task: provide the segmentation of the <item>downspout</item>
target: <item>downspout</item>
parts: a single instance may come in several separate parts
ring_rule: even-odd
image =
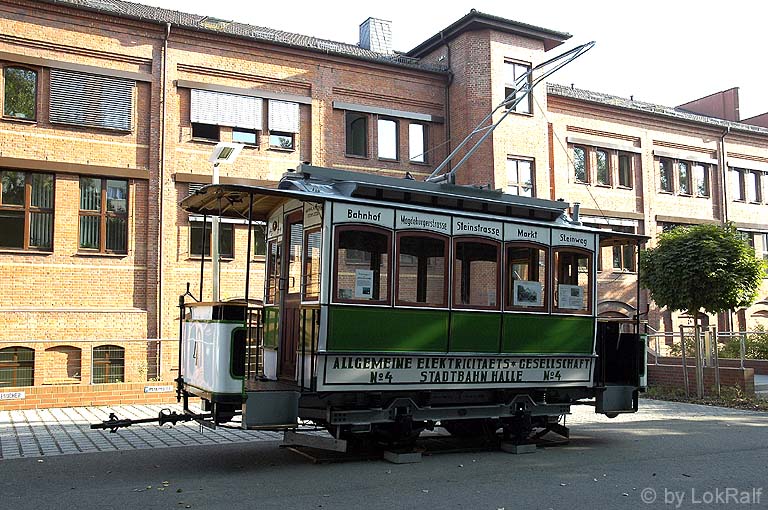
[[[723,222],[728,223],[728,194],[727,190],[728,186],[727,171],[727,162],[725,144],[725,137],[730,133],[731,129],[729,125],[720,137],[719,158],[719,162],[721,170],[722,179],[723,187],[722,185],[723,208]]]
[[[728,219],[728,192],[727,163],[725,143],[725,138],[730,132],[732,127],[728,126],[720,137],[719,158],[719,162],[721,169],[722,182],[723,212],[723,223],[727,225]],[[733,330],[733,310],[729,309],[725,314],[726,330],[731,331]]]
[[[163,56],[161,62],[161,89],[160,93],[161,107],[161,116],[159,124],[159,141],[160,145],[159,166],[158,201],[159,220],[157,245],[158,249],[157,274],[158,295],[157,310],[157,337],[162,339],[162,324],[164,300],[163,273],[163,235],[164,215],[165,149],[165,133],[167,77],[168,42],[171,30],[171,24],[166,22],[163,46]]]
[[[451,51],[450,44],[445,39],[444,33],[442,30],[440,33],[441,40],[446,48],[446,57],[448,69],[448,79],[445,90],[445,122],[446,126],[445,131],[447,150],[446,154],[450,154],[452,150],[451,141],[451,118],[450,95],[450,87],[452,84],[454,76],[451,67]],[[449,162],[449,171],[453,165]]]

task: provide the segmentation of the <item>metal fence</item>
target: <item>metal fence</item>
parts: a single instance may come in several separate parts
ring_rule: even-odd
[[[681,325],[678,332],[658,332],[649,327],[647,335],[648,341],[647,350],[653,357],[653,364],[660,365],[660,359],[665,357],[680,358],[682,367],[686,395],[690,394],[688,374],[690,370],[695,370],[697,385],[696,392],[699,397],[703,396],[703,372],[704,366],[714,368],[715,387],[716,395],[721,396],[720,371],[720,361],[727,352],[727,359],[736,359],[739,363],[739,368],[745,369],[745,359],[760,359],[750,357],[747,347],[751,335],[767,335],[767,331],[719,331],[714,327],[700,327],[698,333],[698,342],[695,327]]]

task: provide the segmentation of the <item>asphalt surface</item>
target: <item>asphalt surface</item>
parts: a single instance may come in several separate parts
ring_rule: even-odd
[[[395,465],[381,460],[314,464],[294,452],[279,448],[276,441],[261,439],[236,443],[135,449],[11,459],[0,461],[0,508],[20,509],[142,508],[311,509],[362,508],[368,510],[410,508],[567,509],[630,508],[768,508],[768,414],[685,404],[642,400],[640,413],[609,420],[581,407],[568,419],[572,439],[567,446],[540,448],[533,454],[512,455],[496,451],[433,454],[416,464]]]

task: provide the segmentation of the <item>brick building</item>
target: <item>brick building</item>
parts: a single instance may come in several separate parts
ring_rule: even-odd
[[[0,272],[6,296],[0,306],[0,391],[23,390],[26,400],[5,401],[0,406],[45,405],[67,401],[113,403],[121,399],[162,398],[175,374],[178,296],[187,290],[200,297],[199,269],[205,245],[201,220],[181,212],[176,204],[196,186],[211,182],[210,152],[219,140],[246,144],[236,163],[220,167],[221,181],[255,184],[277,181],[283,172],[305,161],[321,166],[424,178],[505,95],[515,78],[549,57],[571,35],[473,11],[407,53],[392,51],[389,24],[372,18],[361,25],[361,43],[353,45],[115,0],[0,0],[0,55],[3,113],[0,123]],[[585,222],[655,236],[665,225],[733,221],[750,236],[759,255],[768,253],[768,150],[767,128],[550,84],[536,89],[528,102],[521,103],[459,174],[459,182],[489,185],[516,193],[581,203]],[[629,291],[635,278],[632,255],[617,249],[603,251],[600,281],[611,293],[598,307],[602,314],[632,316],[638,305]],[[263,243],[248,254],[246,222],[222,223],[222,299],[242,297],[240,278],[248,258],[263,263]],[[768,314],[767,288],[758,305],[721,320],[725,327],[746,328]],[[654,311],[653,326],[670,329],[675,318]],[[263,280],[252,279],[251,296],[263,294]],[[210,298],[211,281],[204,281],[202,298]]]

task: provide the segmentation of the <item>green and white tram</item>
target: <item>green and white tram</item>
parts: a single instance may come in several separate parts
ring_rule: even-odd
[[[568,216],[568,204],[443,183],[420,182],[303,165],[285,175],[276,188],[211,184],[182,201],[184,211],[209,218],[217,215],[267,223],[267,257],[263,306],[249,299],[250,266],[243,277],[245,299],[222,302],[182,302],[179,391],[186,405],[190,395],[203,398],[213,425],[237,420],[243,428],[288,428],[305,419],[329,430],[339,440],[366,434],[388,440],[405,440],[438,423],[457,436],[503,429],[521,439],[535,427],[568,433],[556,423],[575,404],[589,403],[608,416],[637,411],[638,393],[644,390],[645,352],[637,317],[622,323],[597,319],[596,263],[601,244],[642,242],[643,237],[588,228]]]

